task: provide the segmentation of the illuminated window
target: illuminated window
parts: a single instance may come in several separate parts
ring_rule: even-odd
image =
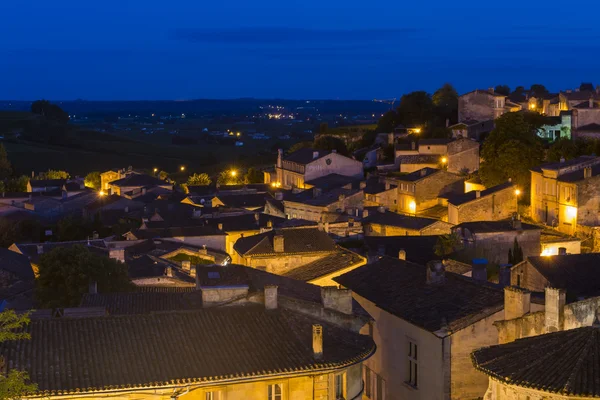
[[[406,383],[414,387],[418,387],[418,345],[410,339],[408,342],[408,365],[407,378]]]
[[[278,383],[279,384],[273,384],[268,386],[268,400],[282,400],[283,398],[282,384]]]
[[[222,399],[221,392],[219,391],[211,391],[205,393],[205,400],[220,400]]]

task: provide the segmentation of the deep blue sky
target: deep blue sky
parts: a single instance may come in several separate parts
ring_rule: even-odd
[[[66,100],[232,98],[236,97],[362,99],[397,97],[406,92],[421,89],[432,91],[448,80],[461,92],[503,83],[512,86],[542,83],[553,90],[577,86],[582,81],[600,82],[600,32],[594,20],[600,11],[600,1],[579,0],[576,7],[559,0],[490,1],[476,0],[369,0],[143,0],[40,0],[18,1],[0,0],[0,99],[21,100],[43,98]]]

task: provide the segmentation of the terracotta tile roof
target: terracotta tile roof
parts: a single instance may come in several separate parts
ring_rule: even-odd
[[[440,221],[434,219],[410,216],[400,214],[389,211],[381,212],[374,210],[370,211],[368,217],[363,220],[366,223],[370,223],[374,224],[392,226],[406,229],[417,230],[421,230]]]
[[[108,183],[111,185],[121,187],[137,187],[156,186],[160,186],[169,185],[166,181],[159,179],[149,175],[143,174],[133,173],[126,176],[127,177]]]
[[[341,175],[336,173],[332,173],[306,182],[305,183],[312,186],[320,188],[324,190],[329,190],[335,188],[358,183],[361,179],[356,177],[352,177]]]
[[[296,151],[283,158],[283,160],[305,165],[315,160],[330,154],[330,152],[323,150],[318,150],[310,148],[304,148]],[[314,157],[314,152],[318,152],[317,157]]]
[[[285,373],[303,374],[329,370],[354,364],[368,358],[376,348],[370,337],[341,329],[284,309],[266,311],[262,305],[234,307],[218,307],[191,311],[100,317],[33,320],[26,329],[31,335],[31,340],[1,343],[0,353],[12,368],[28,370],[32,382],[37,384],[41,395],[49,395],[143,387],[159,387],[174,384],[197,383],[234,380],[244,377],[268,376]],[[312,347],[312,326],[316,322],[323,326],[323,357],[317,361],[314,357]]]
[[[543,169],[547,170],[551,170],[558,171],[565,168],[574,166],[580,164],[589,164],[598,158],[594,156],[579,156],[579,157],[569,160],[562,162],[554,162],[542,164],[538,166],[532,168],[531,171],[538,172],[542,172]]]
[[[302,266],[295,268],[284,274],[286,277],[304,281],[310,281],[336,272],[360,263],[364,259],[357,254],[346,250],[341,250],[341,251],[334,253],[323,258]]]
[[[19,279],[30,281],[34,281],[34,275],[30,261],[28,257],[8,249],[0,248],[0,269],[9,272]]]
[[[415,182],[425,178],[427,178],[441,170],[427,167],[402,176],[397,177],[397,181],[408,182]]]
[[[556,255],[550,256],[537,256],[527,257],[527,262],[547,279],[551,287],[566,289],[569,298],[600,296],[600,276],[598,266],[600,263],[600,253],[586,253],[584,254]]]
[[[66,184],[66,180],[64,179],[60,179],[40,180],[32,179],[31,178],[30,183],[32,187],[61,187]]]
[[[451,332],[462,329],[483,318],[503,309],[504,301],[503,291],[490,285],[475,282],[469,278],[449,272],[445,272],[445,283],[433,285],[426,282],[426,267],[409,262],[389,257],[383,257],[377,261],[351,271],[333,279],[338,283],[352,290],[357,294],[372,302],[378,307],[394,315],[431,332],[435,332],[445,327]]]
[[[332,238],[325,232],[315,228],[288,228],[279,230],[266,232],[261,234],[238,239],[233,248],[242,256],[262,255],[279,255],[295,253],[331,252],[336,250],[336,245]],[[284,253],[275,253],[273,246],[273,239],[276,234],[283,234],[284,244]]]
[[[513,342],[479,349],[472,353],[472,360],[475,368],[494,378],[511,385],[519,386],[579,398],[600,397],[600,328],[592,326],[546,334],[517,340]]]

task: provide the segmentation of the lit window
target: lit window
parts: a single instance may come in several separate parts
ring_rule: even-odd
[[[344,375],[342,374],[337,374],[339,375],[335,375],[334,388],[335,392],[335,398],[336,400],[343,399],[344,397]]]
[[[268,400],[281,400],[283,399],[282,388],[282,384],[273,384],[268,386]]]
[[[211,391],[205,393],[205,400],[220,400],[222,399],[220,391]]]
[[[410,339],[408,342],[408,364],[407,383],[414,387],[418,387],[418,345]]]

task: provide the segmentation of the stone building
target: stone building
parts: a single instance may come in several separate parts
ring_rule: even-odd
[[[115,194],[121,196],[126,196],[130,198],[134,198],[146,194],[147,189],[156,188],[161,188],[167,191],[171,191],[173,188],[173,184],[149,175],[132,172],[127,175],[123,178],[117,180],[111,181],[107,183],[108,189],[108,194]]]
[[[364,198],[364,193],[362,188],[349,188],[341,187],[325,191],[316,187],[296,194],[292,193],[284,193],[283,198],[284,214],[291,219],[302,219],[317,222],[321,221],[326,222],[332,222],[337,220],[342,213],[343,215],[346,211],[362,207]]]
[[[448,222],[455,225],[465,222],[478,221],[494,221],[501,220],[512,217],[517,211],[517,206],[518,196],[515,191],[516,189],[512,183],[508,182],[481,191],[476,190],[461,194],[453,194],[448,197]]]
[[[464,138],[456,139],[424,139],[408,144],[397,144],[395,150],[395,162],[400,168],[400,172],[409,173],[425,168],[443,168],[452,173],[469,172],[473,172],[478,170],[480,161],[479,152],[479,145],[476,141]]]
[[[383,257],[376,262],[357,269],[334,279],[339,284],[352,290],[355,298],[375,320],[373,328],[373,337],[378,348],[377,353],[365,363],[365,369],[373,384],[365,388],[365,395],[372,399],[410,399],[431,400],[454,399],[472,399],[484,396],[488,383],[487,377],[474,369],[470,362],[470,353],[480,347],[496,344],[498,339],[494,322],[504,318],[504,305],[502,291],[486,283],[446,271],[441,261],[429,263],[427,267],[388,257]]]
[[[440,196],[448,195],[451,193],[461,193],[463,189],[463,184],[464,178],[440,169],[424,168],[420,170],[403,176],[397,177],[398,201],[398,212],[410,214],[416,214],[424,210],[438,205]]]
[[[383,207],[374,208],[364,210],[362,222],[365,236],[390,236],[415,235],[419,236],[428,235],[436,235],[449,234],[451,226],[449,223],[433,219],[406,215],[398,214],[387,210]]]
[[[364,201],[363,205],[366,207],[378,206],[382,206],[394,212],[398,211],[398,203],[397,182],[395,178],[385,177],[378,177],[369,177],[366,182],[363,189],[364,195]]]
[[[62,191],[66,190],[65,186],[67,183],[66,179],[30,179],[27,184],[27,193],[48,192],[58,192],[59,195]]]
[[[496,93],[493,88],[486,90],[475,90],[459,96],[458,113],[458,121],[460,122],[469,120],[482,121],[494,120],[507,112],[518,111],[522,108],[519,104],[514,103],[508,99],[506,95]]]
[[[275,168],[275,177],[270,176],[265,178],[267,182],[279,184],[284,188],[305,188],[305,182],[331,174],[335,174],[363,179],[363,166],[362,162],[338,154],[335,150],[330,152],[308,148],[304,148],[294,152],[285,157],[283,155],[283,150],[279,148],[277,162]]]
[[[513,248],[515,238],[523,252],[523,257],[534,256],[539,256],[541,252],[540,234],[542,229],[535,225],[523,223],[517,220],[504,220],[502,221],[485,221],[467,222],[456,225],[451,228],[452,232],[456,234],[462,242],[466,252],[485,258],[491,263],[500,265],[508,263],[508,250]]]
[[[102,398],[137,399],[141,398],[207,400],[287,400],[359,398],[363,392],[362,363],[376,351],[371,337],[359,333],[368,331],[369,317],[352,299],[351,292],[334,288],[321,288],[298,281],[239,266],[207,267],[199,270],[196,287],[146,290],[129,293],[86,294],[80,308],[64,309],[65,318],[52,318],[50,310],[38,310],[25,330],[37,339],[5,342],[0,347],[0,353],[11,369],[26,370],[38,389],[31,397],[58,398]]]
[[[364,257],[352,258],[351,254],[338,246],[323,228],[301,227],[299,228],[286,228],[275,230],[252,236],[240,238],[234,245],[235,254],[234,259],[247,266],[282,275],[290,273],[295,270],[310,265],[306,269],[316,268],[320,265],[325,265],[325,261],[334,268],[327,267],[328,274],[315,275],[303,274],[311,280],[332,274],[339,270],[348,270],[364,264]],[[354,260],[350,264],[346,261],[350,259]],[[299,272],[294,272],[294,277],[298,276]],[[312,264],[320,261],[316,267]]]
[[[466,138],[473,139],[479,141],[483,139],[485,135],[489,134],[494,128],[494,120],[490,120],[482,121],[467,119],[467,120],[462,121],[448,127],[452,132],[452,137],[457,139],[458,138]]]
[[[600,261],[600,253],[586,253],[582,254],[543,256],[531,256],[511,268],[511,284],[536,292],[543,292],[545,288],[550,287],[564,289],[575,299],[579,299],[600,296],[600,276],[598,268]]]
[[[600,226],[600,215],[598,211],[600,207],[600,157],[582,156],[571,160],[544,164],[531,169],[531,216],[534,221],[547,224],[556,228],[561,232],[572,235],[576,233],[578,225],[589,226]]]

